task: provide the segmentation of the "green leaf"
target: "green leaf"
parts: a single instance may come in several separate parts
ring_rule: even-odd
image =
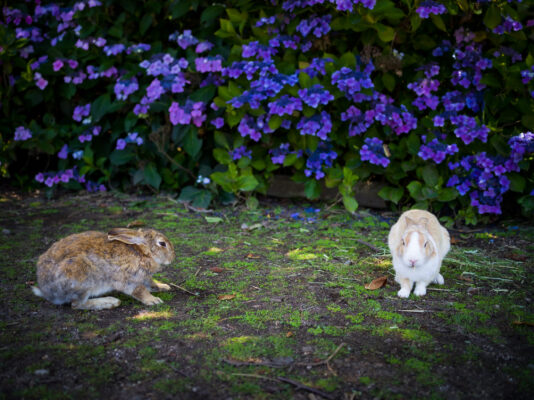
[[[483,20],[485,26],[488,28],[492,30],[500,24],[501,20],[501,14],[499,9],[496,5],[492,4],[487,10]]]
[[[523,115],[523,116],[521,119],[521,123],[527,128],[532,131],[534,131],[534,115]]]
[[[382,76],[382,82],[384,85],[384,86],[389,92],[393,92],[394,89],[396,84],[395,78],[392,74],[388,73],[384,73]]]
[[[438,192],[432,188],[428,187],[423,187],[421,191],[421,193],[425,200],[426,199],[430,199],[437,198],[438,196]]]
[[[178,201],[183,202],[189,202],[193,201],[195,197],[200,191],[201,190],[192,186],[188,186],[183,188],[178,199]]]
[[[401,199],[404,193],[404,192],[403,188],[397,188],[389,186],[385,186],[379,191],[378,195],[385,200],[393,202],[394,204],[398,204],[398,203]]]
[[[407,186],[407,188],[412,198],[417,201],[422,200],[424,199],[421,193],[422,189],[422,185],[421,182],[417,181],[411,181]]]
[[[246,202],[247,208],[251,210],[255,210],[258,208],[259,204],[259,202],[257,198],[253,196],[251,196],[247,198]]]
[[[321,193],[320,187],[318,183],[315,179],[310,180],[306,181],[305,186],[305,194],[308,199],[316,199],[320,197],[320,191]]]
[[[229,145],[226,137],[223,133],[219,131],[215,131],[214,136],[215,143],[224,148],[229,149]]]
[[[510,190],[516,192],[521,193],[525,190],[526,182],[525,178],[517,173],[511,173],[507,175],[510,180]]]
[[[444,22],[441,16],[439,15],[431,14],[430,16],[435,26],[440,30],[447,32],[447,30]]]
[[[140,23],[139,33],[143,36],[151,25],[153,20],[153,18],[151,14],[145,14],[141,20]]]
[[[187,13],[191,7],[192,1],[193,0],[174,0],[169,7],[170,13],[173,19],[177,19],[181,17]]]
[[[277,130],[281,125],[283,121],[282,117],[281,117],[277,115],[272,115],[274,116],[271,116],[268,122],[269,128],[274,131],[275,130]]]
[[[245,176],[240,176],[237,180],[237,184],[239,188],[239,190],[244,191],[251,191],[255,189],[258,185],[259,183],[256,178],[252,175],[243,175]]]
[[[209,206],[213,197],[211,191],[204,189],[199,189],[192,186],[188,186],[183,188],[177,201],[184,202],[191,202],[193,206],[198,208],[207,209]]]
[[[440,188],[438,191],[438,200],[441,202],[449,202],[457,198],[458,194],[457,190],[453,188]]]
[[[351,52],[350,52],[342,55],[339,60],[341,65],[342,66],[346,67],[353,68],[356,66],[356,59],[353,53]]]
[[[310,76],[306,73],[305,72],[301,72],[299,75],[299,83],[302,89],[303,88],[310,88],[312,85],[312,80]]]
[[[297,160],[298,158],[297,154],[293,153],[289,153],[284,159],[283,166],[290,166],[294,164]]]
[[[191,157],[195,158],[198,154],[202,146],[203,140],[198,138],[197,134],[197,130],[191,127],[185,135],[183,143],[183,147],[185,150]]]
[[[437,185],[439,181],[439,173],[434,165],[426,165],[422,170],[422,176],[427,186],[433,187]]]
[[[355,212],[358,207],[358,203],[354,197],[350,196],[343,196],[343,203],[346,209],[351,213]]]
[[[232,23],[231,21],[226,19],[220,18],[219,20],[220,22],[221,30],[228,33],[233,35],[236,33]]]
[[[223,220],[221,217],[219,217],[205,216],[205,218],[206,222],[216,224],[224,221]]]
[[[189,97],[192,101],[198,102],[201,101],[205,103],[211,102],[211,101],[214,97],[216,91],[216,87],[213,85],[209,85],[201,88],[192,93]]]
[[[161,177],[157,170],[156,166],[153,163],[147,164],[144,169],[144,179],[147,184],[153,187],[157,190],[158,190],[161,183],[162,178]]]
[[[134,154],[130,151],[127,149],[123,150],[115,150],[111,153],[109,157],[111,164],[115,165],[116,166],[120,166],[125,164],[132,160],[134,158]]]
[[[82,159],[88,164],[93,164],[93,159],[94,155],[93,151],[89,145],[87,145],[84,150],[83,156]]]
[[[224,7],[220,5],[213,5],[208,7],[202,12],[200,20],[201,24],[205,26],[213,24],[213,23],[224,11]]]
[[[106,93],[98,97],[93,103],[91,107],[92,122],[95,123],[99,121],[104,115],[110,111],[111,102],[109,94]]]
[[[124,129],[127,133],[128,132],[134,127],[138,120],[138,118],[133,112],[129,112],[124,119]]]
[[[377,30],[379,38],[384,42],[389,42],[393,40],[395,36],[395,30],[391,27],[384,25],[380,23],[373,24],[373,28]]]
[[[224,149],[218,148],[217,148],[213,150],[213,155],[216,160],[220,163],[224,165],[230,164],[232,161],[232,159],[228,151]]]
[[[419,152],[419,147],[420,149],[421,143],[419,138],[415,133],[411,133],[407,138],[407,147],[410,154],[415,155]]]

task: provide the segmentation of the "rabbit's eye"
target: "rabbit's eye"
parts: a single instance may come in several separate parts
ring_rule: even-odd
[[[403,238],[402,243],[402,245],[405,246],[405,242]]]
[[[159,245],[162,247],[166,247],[166,242],[162,241],[159,241],[158,244]]]

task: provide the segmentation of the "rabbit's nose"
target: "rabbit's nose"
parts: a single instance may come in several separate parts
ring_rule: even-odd
[[[410,259],[408,260],[412,267],[416,265],[414,264],[418,261],[415,259]]]

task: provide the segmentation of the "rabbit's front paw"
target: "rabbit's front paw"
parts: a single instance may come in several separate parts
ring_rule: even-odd
[[[410,294],[410,290],[406,288],[403,288],[399,290],[397,294],[398,296],[399,297],[404,298],[408,298]]]
[[[414,294],[417,296],[422,296],[426,295],[426,287],[423,285],[417,285],[415,289],[414,290]]]
[[[151,306],[163,303],[163,300],[157,297],[151,295],[149,298],[148,296],[143,299],[143,304]]]
[[[171,289],[170,285],[158,281],[154,279],[152,281],[151,289],[152,287],[153,291],[170,291]]]
[[[442,275],[440,274],[438,274],[434,280],[433,282],[437,284],[442,285],[444,284],[444,279]]]

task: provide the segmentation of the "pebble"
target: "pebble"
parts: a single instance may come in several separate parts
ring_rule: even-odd
[[[48,375],[49,374],[49,370],[45,369],[38,369],[34,371],[34,374],[40,376]]]

